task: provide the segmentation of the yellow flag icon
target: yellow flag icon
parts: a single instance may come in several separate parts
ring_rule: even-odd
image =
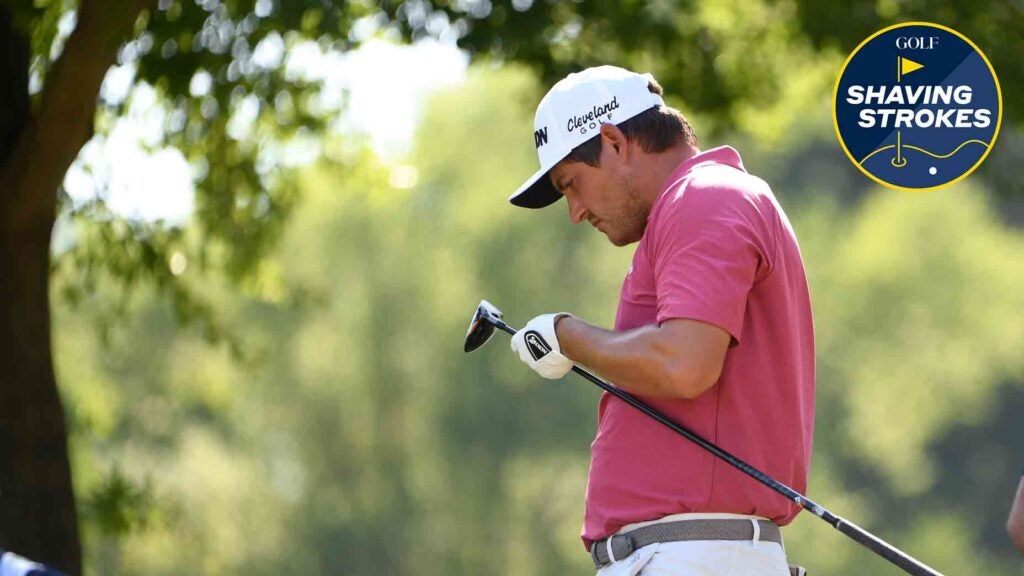
[[[923,65],[903,57],[899,57],[899,80],[904,75],[922,68],[925,66]]]

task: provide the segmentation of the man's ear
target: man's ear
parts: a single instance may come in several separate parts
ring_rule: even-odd
[[[622,155],[628,153],[627,146],[628,142],[623,132],[615,124],[606,123],[601,126],[600,133],[603,140],[603,147],[606,147],[614,151],[616,155]]]

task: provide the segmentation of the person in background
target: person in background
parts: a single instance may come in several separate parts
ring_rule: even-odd
[[[1010,514],[1007,523],[1007,531],[1015,547],[1024,555],[1024,476],[1023,474],[1019,482],[1015,498],[1012,504]]]
[[[0,576],[67,576],[63,573],[27,559],[18,555],[0,548]]]

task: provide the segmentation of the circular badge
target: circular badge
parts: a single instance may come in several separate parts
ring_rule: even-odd
[[[878,183],[898,190],[925,191],[949,185],[966,177],[982,163],[994,144],[1001,123],[1002,101],[998,79],[987,58],[973,42],[955,30],[934,23],[910,22],[889,27],[875,33],[859,45],[847,59],[836,82],[833,99],[833,119],[838,138],[849,159],[863,172]]]

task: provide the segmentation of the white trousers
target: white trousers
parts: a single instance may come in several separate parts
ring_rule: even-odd
[[[784,548],[775,542],[755,541],[695,541],[656,543],[637,549],[629,557],[618,560],[598,571],[597,576],[790,576]],[[677,514],[654,521],[628,525],[619,530],[620,534],[639,527],[661,522],[691,519],[724,518],[744,518],[756,520],[760,517],[732,514]]]

